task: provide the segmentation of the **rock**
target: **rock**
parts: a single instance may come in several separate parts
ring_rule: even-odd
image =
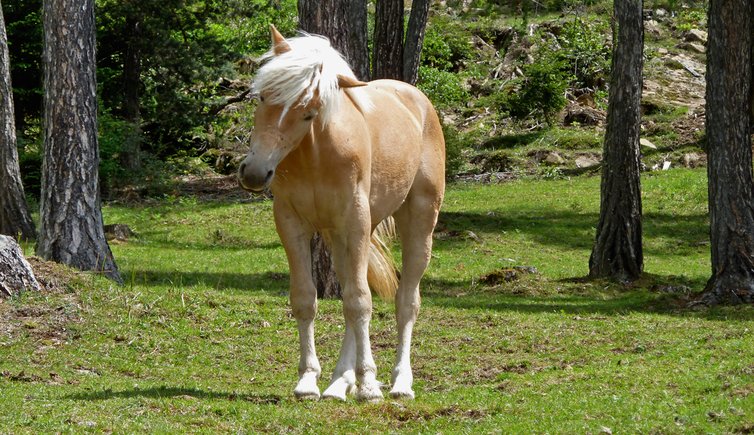
[[[654,11],[654,17],[657,18],[663,18],[668,16],[668,12],[664,9],[660,8]]]
[[[651,37],[656,40],[662,39],[663,35],[662,29],[657,21],[653,20],[649,20],[644,22],[645,33]]]
[[[660,47],[658,48],[657,49],[657,54],[661,56],[664,56],[669,54],[669,52],[666,48]]]
[[[582,155],[577,157],[575,161],[576,168],[590,168],[599,165],[602,159],[597,156],[593,155]]]
[[[695,152],[684,154],[682,158],[682,162],[684,166],[690,168],[694,168],[701,167],[706,165],[706,156]]]
[[[41,290],[41,286],[37,280],[30,265],[23,255],[22,251],[16,240],[8,236],[0,235],[0,297],[8,297],[17,295],[27,290]]]
[[[131,230],[129,226],[125,224],[111,224],[109,225],[105,225],[104,228],[105,235],[108,241],[113,240],[126,241],[130,238],[135,236],[135,233]]]
[[[565,160],[559,153],[555,152],[551,152],[547,154],[543,160],[546,164],[553,165],[560,165],[565,163]]]
[[[572,103],[566,107],[563,124],[567,126],[574,124],[587,125],[593,126],[602,124],[606,118],[605,114],[601,111],[587,106],[582,106],[578,104]]]
[[[683,33],[682,37],[683,41],[691,43],[698,43],[705,44],[707,43],[708,35],[706,31],[696,29],[692,29]]]
[[[649,148],[653,149],[657,149],[657,146],[647,139],[643,138],[641,138],[640,141],[640,145]]]
[[[683,42],[679,44],[678,43],[677,48],[697,53],[702,54],[706,52],[705,46],[698,43]]]

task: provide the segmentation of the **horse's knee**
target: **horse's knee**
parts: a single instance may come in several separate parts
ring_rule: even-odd
[[[366,290],[362,289],[346,289],[343,293],[343,307],[346,320],[370,319],[372,312],[372,302],[371,295],[367,285]]]
[[[293,316],[298,320],[313,319],[316,314],[317,307],[316,290],[312,296],[309,292],[305,293],[291,292],[291,293],[290,302]]]

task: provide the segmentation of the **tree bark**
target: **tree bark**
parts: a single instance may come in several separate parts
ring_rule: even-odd
[[[42,190],[40,202],[40,232],[36,249],[41,257],[85,270],[100,271],[108,277],[121,283],[117,267],[104,235],[98,179],[99,156],[97,138],[97,120],[94,0],[43,0],[44,42],[44,156],[42,172]]]
[[[414,0],[412,3],[408,27],[406,34],[403,55],[403,80],[410,84],[415,85],[418,79],[418,71],[420,63],[421,54],[430,4],[430,0]]]
[[[362,80],[369,80],[369,57],[367,36],[367,5],[365,0],[354,1],[344,0],[298,0],[299,25],[303,31],[324,36],[329,39],[333,47],[342,53],[351,66],[357,77]]]
[[[754,185],[752,172],[751,127],[750,123],[752,74],[752,6],[749,0],[710,0],[708,21],[709,29],[707,57],[706,130],[708,145],[708,189],[710,224],[712,274],[697,302],[709,305],[721,304],[754,303]]]
[[[41,287],[36,278],[30,265],[24,257],[21,249],[14,239],[8,236],[0,235],[0,298],[16,296],[26,290],[40,290]]]
[[[0,229],[0,233],[25,240],[33,240],[36,236],[36,231],[29,212],[20,175],[15,126],[12,88],[10,78],[10,65],[7,38],[2,8],[0,4],[0,187]]]
[[[403,80],[403,48],[404,26],[403,18],[404,8],[404,0],[377,0],[376,4],[374,38],[373,72],[372,79],[390,79]]]
[[[610,278],[622,281],[629,281],[638,278],[643,270],[640,171],[639,161],[640,107],[642,83],[643,41],[642,0],[624,0],[614,2],[614,12],[618,27],[614,32],[615,37],[608,106],[608,118],[603,153],[600,213],[595,242],[589,262],[590,277]]]

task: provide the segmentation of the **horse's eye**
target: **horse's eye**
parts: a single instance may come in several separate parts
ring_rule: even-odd
[[[260,95],[259,98],[260,102],[264,103],[265,100],[263,96]]]
[[[306,121],[310,121],[315,117],[315,113],[310,113],[304,116],[306,117],[302,118]]]

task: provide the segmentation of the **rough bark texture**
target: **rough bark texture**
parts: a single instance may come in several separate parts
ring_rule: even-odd
[[[41,287],[34,275],[32,268],[24,257],[21,249],[14,239],[8,236],[0,235],[0,298],[15,296],[26,290],[40,290]]]
[[[120,278],[113,256],[104,236],[98,178],[97,110],[95,68],[95,28],[93,0],[44,0],[43,5],[44,43],[44,156],[42,172],[42,189],[40,203],[40,232],[36,247],[38,256],[85,270],[99,271],[120,283]]]
[[[29,213],[19,170],[12,92],[8,47],[2,7],[0,4],[0,234],[3,234],[28,240],[34,239],[36,235],[34,225]]]
[[[357,77],[362,80],[369,80],[369,57],[367,35],[367,6],[366,1],[333,0],[299,0],[298,5],[299,25],[305,32],[325,36],[330,39],[332,45],[345,56]]]
[[[639,152],[640,118],[640,104],[642,84],[643,41],[642,0],[625,0],[614,2],[614,11],[618,27],[614,33],[617,39],[614,48],[608,107],[608,116],[603,155],[600,213],[595,242],[589,263],[590,277],[604,277],[624,281],[636,279],[641,275],[643,268]]]
[[[412,3],[410,16],[405,41],[403,56],[403,80],[410,84],[415,85],[418,79],[418,72],[428,16],[430,4],[430,0],[414,0]]]
[[[403,80],[403,49],[404,23],[403,19],[404,5],[403,0],[377,0],[376,4],[374,38],[373,72],[372,79],[390,79]]]
[[[711,0],[709,10],[709,30],[707,62],[706,127],[708,146],[708,190],[710,221],[711,253],[712,274],[699,301],[709,305],[724,303],[729,304],[754,302],[754,185],[752,173],[751,131],[750,122],[751,104],[750,97],[752,73],[752,6],[749,0]]]

